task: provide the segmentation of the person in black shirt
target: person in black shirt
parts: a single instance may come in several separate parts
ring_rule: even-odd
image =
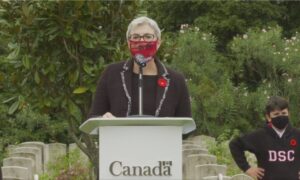
[[[99,80],[88,118],[100,116],[104,117],[125,117],[138,114],[138,103],[139,99],[138,92],[138,79],[139,67],[137,59],[141,54],[144,57],[142,58],[146,65],[143,69],[143,114],[158,117],[191,117],[191,109],[189,93],[183,75],[167,67],[160,61],[156,55],[161,43],[161,32],[156,22],[148,17],[140,17],[135,19],[130,23],[126,34],[128,46],[132,56],[132,58],[126,61],[119,62],[109,65],[104,71]]]
[[[295,180],[299,179],[300,161],[300,131],[292,126],[289,119],[288,101],[281,97],[275,96],[269,99],[265,109],[265,115],[267,123],[264,127],[252,132],[232,140],[229,145],[232,156],[240,169],[250,176],[256,179],[271,180]],[[257,167],[251,167],[247,161],[244,152],[248,151],[255,154],[257,161]]]

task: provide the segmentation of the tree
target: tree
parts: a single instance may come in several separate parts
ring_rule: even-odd
[[[214,136],[221,134],[224,129],[232,127],[232,129],[242,127],[246,121],[242,121],[238,122],[237,120],[240,120],[238,107],[235,101],[235,93],[239,93],[235,89],[230,79],[229,73],[225,67],[221,62],[222,56],[216,50],[215,38],[210,34],[201,32],[197,28],[192,27],[184,29],[178,36],[177,43],[177,52],[173,57],[172,65],[179,70],[185,75],[189,88],[191,97],[193,116],[197,125],[197,132]],[[250,126],[244,126],[246,128]]]
[[[8,101],[6,101],[10,106],[9,111],[11,115],[22,109],[29,103],[35,111],[48,114],[53,123],[62,124],[67,122],[68,133],[52,140],[68,143],[70,136],[88,156],[94,165],[98,165],[97,149],[93,139],[89,135],[81,133],[77,127],[86,119],[92,95],[95,90],[96,82],[106,64],[111,62],[121,60],[127,53],[123,50],[126,45],[124,40],[126,28],[129,22],[137,13],[138,2],[132,1],[128,2],[122,1],[107,2],[87,1],[60,1],[56,2],[40,1],[5,1],[0,3],[1,25],[1,38],[7,40],[8,45],[5,49],[9,54],[1,59],[1,75],[6,75],[1,81],[4,87],[1,93],[6,93]],[[57,128],[65,129],[65,125]]]
[[[220,52],[226,51],[226,47],[233,37],[239,34],[244,34],[248,28],[255,27],[262,28],[276,24],[284,18],[285,8],[283,5],[269,1],[206,1],[203,0],[199,1],[164,1],[148,2],[148,14],[152,17],[157,20],[163,29],[174,32],[178,31],[183,23],[197,26],[201,31],[210,32],[217,38],[217,47]]]
[[[299,50],[300,46],[299,35],[298,33],[294,34],[291,38],[282,38],[282,28],[277,26],[275,27],[271,27],[267,29],[258,30],[254,29],[250,30],[244,35],[236,37],[229,45],[230,50],[228,61],[230,72],[232,72],[232,79],[235,85],[246,89],[249,96],[252,95],[256,96],[257,101],[252,101],[255,106],[251,105],[249,100],[248,104],[254,108],[253,112],[258,112],[259,109],[263,110],[264,106],[264,102],[260,105],[256,102],[260,102],[262,98],[267,98],[276,95],[286,97],[290,102],[290,113],[293,125],[299,126],[298,118],[300,114],[298,108],[300,104],[299,90],[300,76]],[[252,119],[249,112],[248,118]]]

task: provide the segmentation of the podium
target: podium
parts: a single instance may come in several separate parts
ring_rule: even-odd
[[[170,118],[164,117],[160,118],[154,117],[137,117],[115,118],[101,118],[91,118],[86,121],[80,126],[80,130],[89,134],[99,135],[99,168],[100,180],[174,180],[182,180],[182,134],[186,134],[196,129],[195,121],[191,118],[174,117]]]

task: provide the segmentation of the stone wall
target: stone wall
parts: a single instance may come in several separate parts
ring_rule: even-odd
[[[43,173],[49,172],[47,165],[56,161],[60,157],[66,155],[68,151],[70,152],[76,149],[79,149],[76,144],[71,144],[68,146],[64,144],[58,143],[45,144],[42,142],[25,142],[18,145],[7,147],[9,156],[3,160],[2,174],[4,180],[12,179],[25,180],[35,180],[34,177]],[[243,174],[238,174],[231,177],[226,176],[227,167],[224,165],[217,164],[217,160],[216,156],[209,154],[208,149],[207,151],[208,145],[212,145],[216,144],[215,139],[211,137],[201,135],[201,136],[190,137],[186,140],[183,140],[182,148],[183,166],[183,180],[218,180],[222,179],[224,180],[228,179],[233,180],[251,180],[252,178]],[[89,161],[86,155],[80,151],[80,159],[88,164]]]
[[[14,179],[19,180],[36,180],[39,175],[49,172],[48,168],[48,164],[55,163],[59,157],[66,156],[68,151],[70,152],[78,148],[76,144],[70,144],[68,148],[66,144],[58,143],[54,143],[46,144],[42,142],[25,142],[20,144],[8,147],[7,149],[9,156],[3,160],[3,167],[1,167],[2,171],[3,180],[10,180]],[[80,158],[81,158],[88,163],[88,158],[80,150]]]

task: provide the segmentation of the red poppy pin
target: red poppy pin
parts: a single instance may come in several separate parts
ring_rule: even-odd
[[[157,82],[159,83],[157,84],[161,87],[165,88],[166,87],[168,82],[167,81],[165,78],[161,77],[160,77]]]
[[[290,145],[294,147],[298,145],[297,144],[296,138],[295,140],[294,138],[290,140]]]

